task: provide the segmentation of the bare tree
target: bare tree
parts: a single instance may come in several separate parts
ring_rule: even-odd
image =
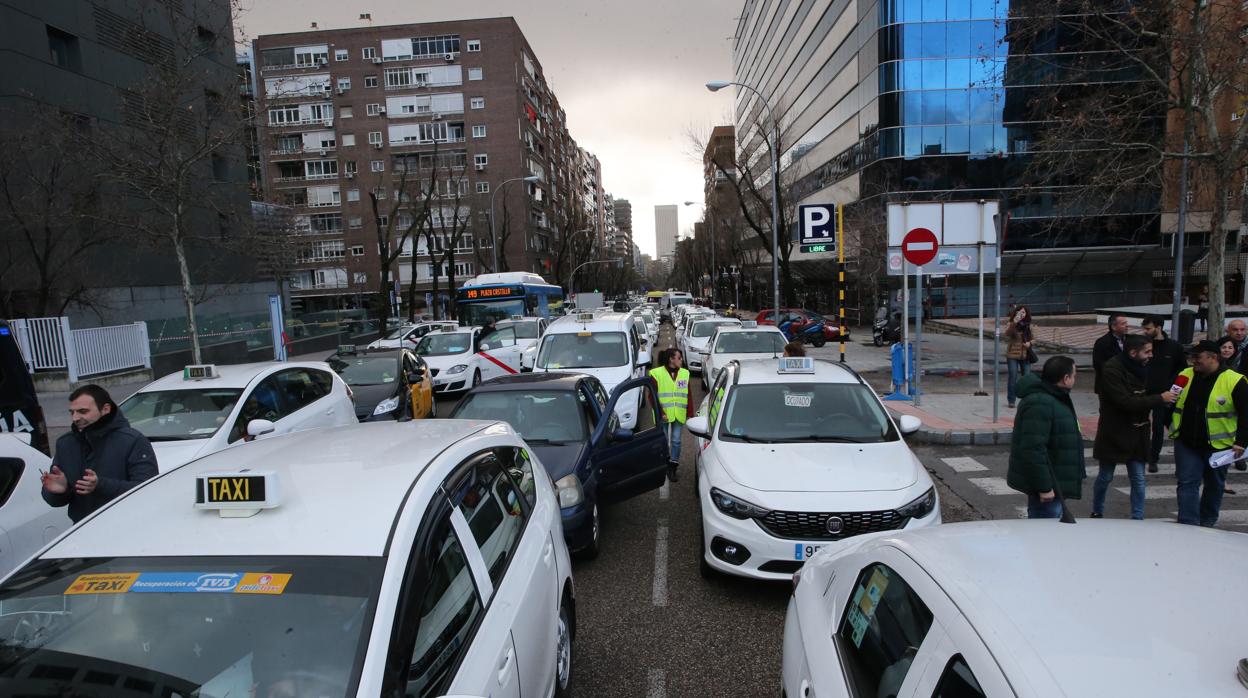
[[[287,307],[287,297],[288,285],[298,263],[301,233],[296,216],[290,207],[253,201],[251,218],[239,228],[244,232],[234,242],[233,246],[237,251],[251,255],[256,261],[260,273],[268,280],[272,282],[281,298],[283,308]]]
[[[401,225],[401,213],[408,202],[409,181],[417,178],[409,174],[409,168],[402,167],[395,181],[381,180],[381,185],[367,192],[377,240],[379,281],[373,303],[379,329],[384,332],[390,316],[392,283],[392,272],[395,263],[408,247],[415,224]]]

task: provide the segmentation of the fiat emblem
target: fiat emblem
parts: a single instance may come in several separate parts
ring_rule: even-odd
[[[826,529],[828,533],[834,535],[839,534],[843,531],[844,525],[844,520],[836,516],[830,516],[826,522]]]

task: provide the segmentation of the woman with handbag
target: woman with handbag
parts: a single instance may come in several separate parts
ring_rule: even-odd
[[[1007,387],[1007,396],[1008,406],[1014,409],[1016,402],[1016,388],[1018,380],[1029,372],[1031,364],[1039,359],[1031,348],[1034,337],[1032,326],[1032,316],[1026,306],[1020,305],[1013,310],[1005,332],[1007,343],[1006,357],[1008,370]]]

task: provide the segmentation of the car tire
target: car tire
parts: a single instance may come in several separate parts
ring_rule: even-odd
[[[819,348],[823,347],[827,341],[826,337],[822,334],[813,336],[811,341],[814,347]]]
[[[481,382],[481,375],[479,369],[474,371],[473,380],[472,378],[471,388],[477,387]]]
[[[573,646],[574,632],[572,616],[565,600],[560,605],[557,623],[557,629],[555,667],[555,689],[554,694],[556,698],[569,698],[573,693]]]
[[[576,559],[583,561],[588,561],[596,559],[600,552],[600,542],[601,524],[598,506],[595,502],[592,510],[591,529],[591,539],[589,544],[576,552]]]

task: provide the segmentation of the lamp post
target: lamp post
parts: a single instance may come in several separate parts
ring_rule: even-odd
[[[771,147],[772,190],[771,209],[773,238],[772,245],[773,307],[777,312],[780,306],[778,253],[780,232],[779,228],[778,207],[779,191],[778,187],[779,173],[778,161],[779,157],[780,132],[779,125],[772,110],[765,97],[755,88],[744,83],[733,81],[713,81],[706,84],[707,89],[714,93],[728,86],[735,86],[748,90],[757,96],[767,113],[773,127],[773,143]]]
[[[522,181],[530,183],[535,183],[541,180],[536,174],[524,177],[520,177],[506,180],[501,183],[498,188],[491,191],[490,206],[490,231],[492,255],[492,269],[495,273],[499,270],[497,241],[495,236],[494,211],[494,196],[509,183],[517,181]]]
[[[575,297],[575,275],[584,266],[595,264],[607,264],[605,263],[617,264],[622,261],[619,259],[608,259],[604,260],[591,260],[583,263],[574,268],[569,280],[569,297]]]

